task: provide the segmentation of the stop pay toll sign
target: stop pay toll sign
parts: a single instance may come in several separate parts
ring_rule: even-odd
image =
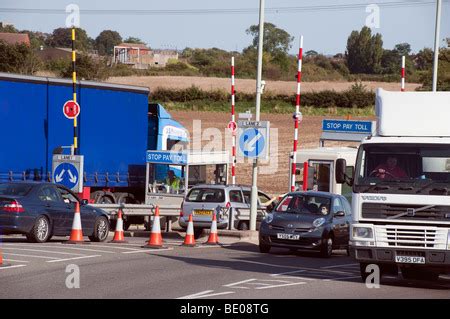
[[[70,100],[66,102],[63,107],[63,112],[66,118],[71,119],[75,119],[80,113],[80,108],[79,104],[72,100]]]

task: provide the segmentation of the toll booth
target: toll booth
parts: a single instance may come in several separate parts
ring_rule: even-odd
[[[180,207],[183,199],[191,187],[200,184],[228,184],[228,174],[230,161],[229,152],[175,151],[147,151],[146,162],[146,183],[145,204]],[[172,189],[167,183],[165,179],[157,176],[156,171],[161,171],[160,166],[165,166],[177,173],[180,184],[179,189]]]
[[[323,120],[322,127],[322,134],[320,139],[318,148],[306,149],[300,149],[297,153],[296,159],[295,186],[296,189],[302,189],[304,172],[304,163],[308,162],[308,190],[324,191],[343,195],[351,201],[351,186],[336,183],[335,176],[335,171],[336,159],[343,158],[347,160],[346,174],[353,177],[356,160],[358,144],[366,137],[375,133],[376,127],[375,122],[367,121],[326,120]],[[352,146],[332,147],[325,147],[325,141],[331,141],[348,142]],[[289,176],[292,176],[292,164],[293,154],[291,151],[289,165]]]

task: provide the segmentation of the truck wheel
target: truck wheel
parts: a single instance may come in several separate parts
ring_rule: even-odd
[[[105,195],[99,198],[99,202],[97,203],[104,204],[114,204],[114,199],[107,195]]]
[[[238,230],[242,231],[246,231],[249,230],[249,226],[247,222],[240,222],[238,226]]]
[[[43,243],[50,239],[51,234],[50,233],[50,223],[47,217],[43,216],[39,216],[36,220],[34,225],[30,232],[26,236],[28,241],[36,243]]]
[[[271,246],[263,243],[260,240],[259,245],[259,251],[262,253],[269,253],[271,249]]]
[[[106,240],[109,234],[109,225],[108,220],[106,217],[102,216],[98,218],[97,219],[94,225],[94,231],[93,235],[89,236],[90,241],[95,242],[102,242]]]
[[[325,258],[329,258],[332,256],[333,248],[333,238],[332,236],[328,236],[323,239],[321,247],[320,252],[321,257]]]

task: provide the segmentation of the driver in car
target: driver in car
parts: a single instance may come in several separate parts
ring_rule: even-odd
[[[374,175],[382,179],[389,178],[404,178],[409,176],[406,173],[401,167],[397,166],[397,161],[398,163],[397,157],[393,156],[389,156],[387,159],[386,163],[381,164],[376,167],[375,170],[372,171],[371,175],[374,176]]]

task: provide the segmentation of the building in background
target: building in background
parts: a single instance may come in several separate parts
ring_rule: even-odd
[[[20,44],[24,44],[28,46],[30,46],[30,39],[28,34],[24,33],[0,33],[0,41],[3,41],[10,45]]]
[[[120,45],[114,46],[113,59],[113,64],[125,64],[130,65],[134,68],[139,69],[146,69],[150,67],[164,67],[168,64],[169,60],[178,60],[178,52],[175,50],[152,50],[144,44],[126,43],[121,43]]]

